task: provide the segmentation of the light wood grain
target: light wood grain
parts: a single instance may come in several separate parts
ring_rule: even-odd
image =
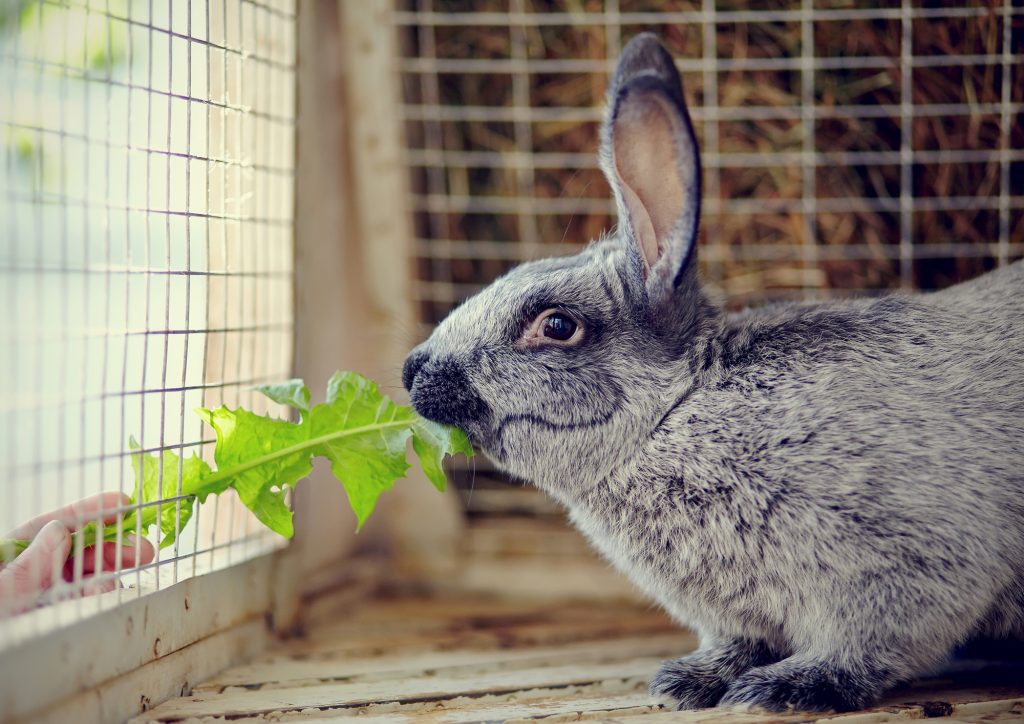
[[[612,662],[631,657],[661,657],[678,656],[696,648],[696,639],[690,634],[680,633],[660,637],[628,638],[549,647],[531,647],[508,650],[465,650],[413,653],[372,657],[325,656],[316,658],[298,657],[287,652],[276,656],[264,657],[258,662],[233,668],[197,687],[196,692],[218,691],[229,686],[263,687],[308,682],[314,685],[334,681],[376,681],[408,679],[423,671],[458,678],[477,676],[483,670],[517,670],[585,662],[590,663]]]
[[[648,657],[610,663],[557,666],[511,671],[485,671],[474,677],[433,676],[425,674],[395,681],[330,684],[285,688],[268,688],[255,690],[233,687],[217,693],[202,693],[166,702],[148,714],[156,720],[173,720],[212,715],[235,717],[240,715],[284,711],[300,711],[311,708],[322,709],[355,707],[381,702],[402,702],[435,700],[449,698],[454,694],[465,696],[505,693],[540,687],[565,687],[606,681],[645,680],[655,672],[663,657]]]
[[[655,610],[623,604],[502,600],[483,597],[433,598],[407,595],[340,604],[347,615],[338,621],[325,614],[303,639],[292,640],[207,680],[188,695],[160,705],[134,722],[265,721],[328,722],[355,716],[364,722],[584,721],[601,720],[656,724],[660,721],[717,724],[791,724],[816,721],[867,724],[944,716],[946,721],[1001,722],[1020,721],[1024,712],[1024,686],[1010,675],[984,671],[916,682],[890,693],[880,706],[861,712],[825,715],[801,712],[774,714],[734,709],[675,712],[647,694],[647,682],[663,659],[682,655],[696,646],[696,639]]]

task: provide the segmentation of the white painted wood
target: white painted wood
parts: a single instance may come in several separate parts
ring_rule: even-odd
[[[301,655],[320,656],[344,653],[352,655],[388,651],[408,653],[427,650],[485,649],[499,647],[555,645],[582,641],[609,640],[622,637],[646,635],[675,635],[679,630],[656,611],[644,616],[631,616],[621,621],[580,616],[579,620],[553,619],[534,621],[508,621],[494,625],[486,625],[480,616],[469,618],[469,622],[437,621],[428,627],[411,626],[399,620],[389,626],[385,621],[378,624],[361,622],[330,624],[315,627],[316,635],[288,643],[289,650]]]
[[[971,702],[953,703],[948,717],[937,718],[927,713],[924,705],[918,704],[886,703],[866,711],[837,714],[817,714],[802,712],[794,712],[782,714],[769,714],[739,708],[727,707],[685,712],[662,712],[646,715],[624,716],[606,719],[625,724],[660,724],[667,722],[686,724],[756,724],[830,722],[841,724],[879,724],[929,718],[948,724],[955,722],[1001,722],[1021,721],[1024,714],[1024,698],[1005,699]]]
[[[527,558],[496,560],[488,555],[463,558],[458,575],[436,582],[437,591],[451,594],[508,596],[526,599],[556,600],[571,599],[583,600],[588,599],[636,603],[644,600],[633,585],[604,562],[590,556],[563,560]]]
[[[693,637],[673,626],[662,613],[633,606],[572,603],[519,602],[487,598],[425,598],[406,595],[371,599],[356,607],[341,597],[332,597],[341,609],[350,611],[346,621],[334,621],[329,615],[312,623],[306,638],[285,642],[247,664],[241,664],[195,689],[190,696],[169,701],[136,721],[211,721],[261,722],[274,721],[325,722],[353,717],[372,722],[425,722],[614,720],[637,723],[665,721],[754,724],[828,722],[867,724],[950,715],[943,721],[984,722],[1021,721],[1024,714],[1024,690],[1002,677],[988,685],[975,675],[919,681],[891,692],[880,706],[860,712],[827,715],[799,712],[768,714],[729,708],[677,713],[646,693],[649,677],[664,658],[683,654],[697,643]]]
[[[652,703],[643,686],[630,685],[635,691],[618,694],[610,693],[610,687],[578,687],[568,692],[561,690],[532,690],[509,695],[500,695],[411,704],[380,704],[354,710],[336,710],[323,713],[308,710],[297,721],[303,724],[331,724],[357,717],[360,724],[397,724],[407,722],[433,722],[437,723],[527,721],[548,718],[555,722],[633,715],[660,710],[660,705]],[[235,718],[234,724],[269,721],[269,716]]]
[[[576,721],[601,721],[631,724],[659,724],[663,722],[690,724],[821,724],[836,722],[840,724],[886,724],[927,718],[922,706],[893,706],[862,712],[818,715],[801,712],[782,714],[768,714],[729,708],[679,712],[664,709],[643,692],[595,695],[584,689],[575,689],[568,693],[554,690],[530,690],[511,695],[456,699],[418,704],[377,704],[353,710],[334,710],[325,712],[309,709],[299,715],[289,714],[287,720],[308,724],[330,724],[356,717],[363,724],[399,724],[410,722],[455,724],[461,722],[503,722],[516,724],[544,719],[555,722]],[[1024,698],[955,704],[952,715],[935,720],[946,724],[1009,724],[1024,721]],[[272,721],[275,714],[247,717],[232,718],[233,724]],[[137,724],[148,720],[139,717]]]
[[[115,677],[70,698],[42,712],[35,713],[22,721],[37,724],[48,724],[120,722],[142,713],[151,706],[171,698],[188,694],[195,682],[232,665],[251,658],[265,648],[272,637],[261,615],[236,626],[218,632],[183,649],[151,662],[123,675]]]
[[[187,580],[156,594],[126,603],[5,650],[0,655],[0,711],[6,720],[31,719],[39,712],[116,677],[124,675],[225,629],[264,615],[270,609],[273,581],[271,575],[274,553],[219,571]]]

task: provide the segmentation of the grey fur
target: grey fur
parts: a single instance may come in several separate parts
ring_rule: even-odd
[[[939,666],[954,647],[976,636],[1024,638],[1024,264],[1017,263],[937,294],[818,304],[785,304],[729,315],[708,300],[699,287],[685,219],[662,255],[681,264],[671,286],[653,272],[645,278],[627,218],[618,231],[571,258],[531,262],[514,269],[453,312],[409,359],[406,378],[415,407],[429,417],[459,424],[503,467],[564,504],[572,521],[605,557],[681,623],[700,633],[699,651],[663,666],[651,691],[672,696],[684,707],[744,702],[768,708],[852,709],[872,703],[889,687]],[[576,346],[524,346],[519,337],[537,313],[554,306],[584,322],[584,340]],[[665,52],[651,35],[630,42],[610,93],[612,118],[619,89],[639,72],[678,86],[678,75],[664,70]],[[609,154],[606,130],[602,160],[618,197],[622,197]],[[685,158],[692,135],[666,154],[666,164]]]

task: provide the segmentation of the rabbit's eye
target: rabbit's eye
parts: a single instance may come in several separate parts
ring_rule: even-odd
[[[569,313],[557,308],[549,308],[534,318],[520,340],[519,345],[526,347],[552,345],[566,347],[574,346],[582,340],[584,332],[583,326]]]
[[[552,339],[559,341],[567,341],[573,337],[577,330],[577,325],[571,318],[564,314],[556,312],[546,317],[543,321],[541,329],[543,336]]]

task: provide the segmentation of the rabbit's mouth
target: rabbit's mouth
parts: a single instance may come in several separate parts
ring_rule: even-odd
[[[403,372],[403,380],[409,392],[413,407],[422,416],[435,422],[461,427],[469,433],[478,432],[489,415],[488,406],[476,391],[461,365],[453,360],[435,359],[421,352],[412,354],[407,360]]]

